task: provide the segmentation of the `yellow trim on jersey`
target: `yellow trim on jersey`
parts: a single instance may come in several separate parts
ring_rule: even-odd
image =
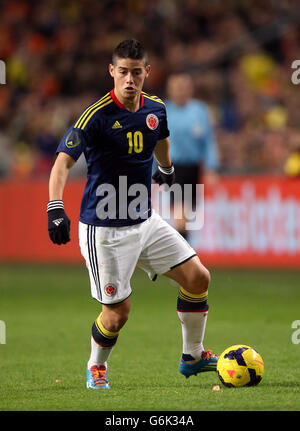
[[[93,104],[87,108],[85,110],[78,119],[74,126],[74,128],[80,128],[80,124],[82,123],[90,111],[101,103],[105,101],[103,100],[108,100],[108,95],[110,98],[110,93],[107,93],[107,94]]]
[[[100,109],[101,109],[105,106],[113,102],[113,99],[109,98],[111,99],[106,102],[106,103],[103,103],[93,109],[90,114],[85,121],[82,126],[79,127],[83,130],[92,116]],[[104,102],[104,100],[102,101]]]
[[[179,296],[180,298],[187,301],[192,302],[200,302],[205,301],[208,295],[208,290],[200,294],[193,294],[187,291],[182,287],[180,285]]]
[[[144,92],[142,92],[143,96],[153,101],[163,104],[165,107],[165,104],[161,99],[154,95],[152,95],[152,96]]]
[[[119,332],[113,332],[106,330],[100,320],[102,312],[98,317],[95,322],[98,330],[100,330],[98,331],[107,338],[115,338],[118,334],[119,336]]]

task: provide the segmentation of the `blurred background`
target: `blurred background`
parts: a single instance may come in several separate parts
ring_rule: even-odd
[[[140,40],[148,51],[152,72],[146,83],[145,90],[164,99],[166,95],[166,83],[170,73],[185,72],[191,74],[195,87],[195,97],[206,103],[211,114],[219,155],[218,174],[220,178],[217,188],[207,195],[206,208],[210,216],[203,230],[194,235],[191,240],[200,252],[217,256],[212,262],[219,263],[232,261],[232,255],[253,254],[255,263],[260,257],[262,266],[272,254],[272,264],[285,261],[285,265],[300,266],[299,186],[300,167],[300,86],[291,81],[293,60],[300,59],[300,4],[295,0],[225,0],[150,0],[101,0],[70,1],[58,0],[33,1],[27,0],[5,0],[1,2],[0,31],[0,58],[6,63],[6,85],[0,85],[0,154],[1,202],[11,202],[10,209],[2,205],[0,221],[17,218],[18,207],[27,208],[32,219],[41,226],[36,243],[45,241],[44,249],[35,252],[26,248],[23,257],[64,256],[72,245],[58,251],[45,239],[46,221],[31,212],[33,207],[42,214],[47,200],[47,182],[59,140],[85,106],[100,97],[113,87],[107,69],[112,50],[121,40],[134,37]],[[71,171],[75,188],[68,193],[70,213],[77,215],[85,170],[85,161],[81,159]],[[20,248],[16,241],[15,252],[8,250],[17,234],[8,233],[2,232],[0,258],[9,259],[18,255]],[[77,252],[72,251],[70,255],[78,257]],[[33,250],[35,243],[30,239]]]

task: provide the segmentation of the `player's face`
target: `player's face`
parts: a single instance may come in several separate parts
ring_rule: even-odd
[[[128,58],[117,58],[115,64],[109,64],[109,71],[111,75],[114,79],[114,85],[116,94],[122,99],[127,100],[132,100],[140,96],[143,86],[145,78],[149,75],[150,71],[150,67],[148,64],[146,67],[144,59],[136,60]]]

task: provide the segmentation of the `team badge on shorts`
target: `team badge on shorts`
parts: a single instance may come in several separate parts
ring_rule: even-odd
[[[148,114],[146,118],[146,123],[149,128],[149,129],[154,130],[158,127],[159,121],[158,117],[154,114]]]
[[[105,294],[110,297],[114,296],[116,294],[117,290],[117,289],[113,284],[109,283],[110,284],[105,285],[104,290]]]

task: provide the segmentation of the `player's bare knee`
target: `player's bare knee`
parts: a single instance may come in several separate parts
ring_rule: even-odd
[[[108,313],[102,317],[102,322],[105,328],[106,329],[111,332],[119,332],[126,323],[128,319],[128,315],[124,314],[118,314]]]
[[[190,276],[186,283],[187,284],[183,287],[188,291],[195,294],[199,294],[203,293],[207,291],[210,283],[210,273],[203,265],[202,267],[192,274]]]
[[[201,273],[200,271],[199,280],[199,289],[200,289],[199,293],[201,293],[208,290],[211,278],[209,270],[208,270],[204,267],[203,266]]]
[[[119,315],[117,320],[116,323],[118,327],[117,331],[118,330],[120,330],[126,323],[129,317],[129,312],[125,312],[120,315]]]
[[[103,306],[102,315],[102,322],[106,329],[112,332],[118,332],[126,323],[129,317],[130,305],[129,301],[125,301],[122,303],[108,306],[108,305]]]

